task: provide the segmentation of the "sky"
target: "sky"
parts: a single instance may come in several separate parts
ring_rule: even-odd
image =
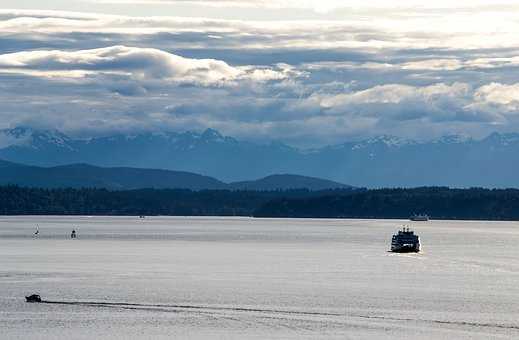
[[[519,132],[519,33],[519,2],[500,0],[444,1],[399,0],[397,5],[384,0],[210,0],[0,0],[0,129],[21,126],[55,129],[80,137],[151,131],[201,131],[209,127],[239,139],[262,142],[279,141],[296,146],[313,147],[384,135],[416,139],[431,139],[455,133],[481,138],[493,132]]]

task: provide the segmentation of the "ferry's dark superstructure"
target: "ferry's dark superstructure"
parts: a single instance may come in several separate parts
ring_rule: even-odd
[[[421,247],[420,242],[420,238],[416,235],[415,235],[413,231],[408,228],[404,228],[392,237],[391,250],[393,252],[419,252]]]

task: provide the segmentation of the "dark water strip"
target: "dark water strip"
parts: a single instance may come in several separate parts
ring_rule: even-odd
[[[268,313],[294,315],[311,316],[346,317],[375,320],[395,321],[406,322],[420,322],[444,325],[450,325],[476,327],[519,330],[519,325],[513,325],[486,323],[471,322],[465,321],[451,321],[432,319],[424,319],[404,318],[385,316],[354,314],[348,314],[289,310],[273,309],[250,308],[240,307],[222,307],[194,305],[158,304],[151,304],[99,302],[79,301],[52,301],[44,300],[40,303],[63,305],[73,305],[97,307],[115,308],[162,311],[167,312],[173,309],[177,309],[198,311],[202,312],[207,311],[223,311],[246,312]]]

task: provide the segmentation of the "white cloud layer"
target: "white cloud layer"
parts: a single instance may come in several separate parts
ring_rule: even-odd
[[[361,2],[353,0],[209,0],[107,0],[89,0],[92,2],[100,3],[123,4],[147,4],[147,5],[164,3],[177,4],[181,3],[196,4],[207,6],[232,7],[274,8],[294,8],[311,9],[321,11],[343,8],[366,9],[425,9],[440,9],[473,8],[484,6],[489,6],[496,7],[514,5],[515,0],[459,0],[455,2],[448,0],[425,1],[423,0],[401,0],[397,3],[385,0],[365,0]]]
[[[0,114],[4,127],[22,124],[59,128],[84,134],[95,134],[121,131],[216,128],[245,139],[279,139],[299,145],[319,145],[379,134],[426,138],[453,133],[463,133],[479,136],[495,131],[519,131],[519,44],[516,38],[519,33],[519,23],[510,9],[516,4],[503,2],[463,2],[439,2],[411,11],[402,11],[384,2],[368,2],[341,20],[248,21],[169,17],[137,17],[46,11],[0,10]],[[260,4],[270,8],[297,6],[295,2],[268,1]],[[337,6],[356,6],[342,0]],[[297,2],[303,7],[315,4]],[[238,2],[239,6],[257,4]],[[322,3],[331,7],[335,2]]]
[[[284,79],[286,74],[270,69],[257,69],[250,67],[233,67],[220,60],[186,58],[156,49],[120,46],[111,47],[88,50],[70,51],[51,50],[19,52],[0,55],[0,70],[11,72],[17,72],[30,75],[72,77],[101,74],[109,74],[122,76],[127,75],[137,79],[147,80],[160,79],[182,83],[191,83],[203,85],[211,85],[238,80],[246,80],[263,81]]]
[[[360,11],[346,11],[344,15],[336,20],[287,20],[283,21],[225,20],[207,18],[179,17],[134,17],[110,15],[100,15],[47,11],[24,11],[0,10],[0,31],[4,34],[18,34],[95,33],[115,33],[119,34],[148,35],[164,32],[175,34],[195,33],[204,33],[212,37],[211,43],[225,45],[229,43],[228,38],[239,41],[242,47],[259,48],[297,48],[367,48],[371,49],[392,48],[456,48],[460,49],[489,48],[499,48],[516,46],[516,37],[519,32],[519,24],[515,15],[519,9],[519,4],[488,4],[481,8],[468,2],[453,6],[460,2],[448,2],[434,10],[425,10],[437,2],[432,2],[428,5],[415,8],[416,12],[400,7],[391,6],[377,10]],[[207,41],[191,41],[194,47],[202,48],[207,45]],[[458,6],[462,7],[456,11],[449,8]]]

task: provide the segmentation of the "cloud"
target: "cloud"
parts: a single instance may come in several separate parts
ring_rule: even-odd
[[[510,131],[519,130],[517,73],[519,50],[515,37],[519,32],[519,23],[500,8],[482,12],[463,3],[453,11],[440,8],[409,11],[406,20],[402,20],[403,12],[393,6],[386,12],[382,2],[344,13],[344,20],[299,20],[285,21],[221,20],[209,18],[137,17],[46,11],[0,11],[0,114],[3,126],[27,125],[58,128],[83,136],[124,132],[216,128],[225,133],[249,140],[278,140],[308,146],[342,142],[349,139],[381,134],[391,134],[406,137],[431,138],[442,134],[463,132],[478,136],[497,130]]]
[[[413,137],[423,138],[433,132],[427,129],[437,129],[441,126],[474,129],[474,126],[494,126],[510,122],[513,106],[489,109],[482,109],[481,103],[490,101],[481,99],[481,93],[487,91],[488,84],[479,88],[473,88],[467,83],[456,83],[450,84],[438,83],[422,87],[399,84],[389,84],[356,91],[334,95],[316,92],[305,98],[298,99],[258,98],[249,97],[245,100],[229,102],[224,98],[212,100],[210,104],[205,102],[192,103],[170,107],[168,112],[186,119],[203,116],[207,120],[211,120],[213,125],[221,127],[238,135],[246,134],[251,135],[275,135],[301,143],[307,134],[311,134],[316,138],[333,142],[345,135],[362,135],[368,131],[373,134],[401,131],[402,126],[417,128]],[[258,131],[254,132],[253,126],[257,127]],[[232,128],[234,123],[239,128]],[[244,131],[244,126],[250,127]]]
[[[91,2],[117,4],[163,4],[167,3],[174,4],[195,4],[207,6],[230,7],[276,8],[296,8],[311,9],[321,11],[335,9],[339,8],[372,9],[419,8],[425,8],[429,9],[436,8],[442,9],[449,8],[467,8],[493,5],[493,7],[515,5],[514,1],[510,0],[499,0],[495,1],[481,0],[463,0],[455,2],[447,0],[437,0],[433,2],[425,2],[422,0],[401,0],[396,4],[383,0],[368,0],[360,2],[352,0],[210,0],[212,1],[204,0],[90,0]]]
[[[509,47],[517,45],[514,38],[519,32],[519,24],[510,8],[493,5],[492,10],[469,11],[465,10],[448,10],[459,7],[457,3],[445,1],[443,6],[429,5],[413,7],[416,11],[400,6],[384,6],[382,2],[358,6],[349,1],[348,6],[367,8],[367,12],[357,10],[344,12],[334,20],[246,20],[225,20],[209,18],[167,17],[136,17],[109,15],[99,15],[46,11],[22,11],[0,10],[0,33],[5,34],[61,34],[85,32],[103,34],[113,34],[146,35],[162,33],[187,34],[204,33],[206,41],[191,41],[193,47],[203,48],[209,45],[223,46],[236,45],[249,48],[359,48],[370,49],[393,48],[472,48]],[[342,1],[328,3],[311,1],[308,6],[323,6],[342,5]],[[278,5],[305,4],[299,0],[291,2],[271,2]],[[237,4],[253,4],[253,2],[232,1]],[[438,8],[436,12],[431,12],[429,8]],[[473,7],[467,2],[464,6]]]
[[[397,104],[414,101],[425,102],[430,103],[434,101],[443,100],[449,98],[466,96],[469,90],[468,84],[456,83],[451,85],[447,85],[442,83],[432,85],[421,88],[407,85],[393,84],[383,85],[351,93],[334,96],[323,101],[322,104],[325,108],[334,108],[338,106],[347,106],[361,104]]]
[[[284,79],[290,71],[288,69],[280,72],[266,68],[240,67],[242,68],[233,67],[220,60],[210,59],[198,59],[186,58],[156,49],[118,46],[97,49],[74,51],[59,51],[61,50],[19,52],[0,55],[0,69],[11,72],[17,72],[35,75],[46,75],[60,77],[75,77],[101,73],[106,74],[129,75],[137,79],[161,79],[185,83],[194,83],[204,85],[214,85],[236,80],[266,81]]]
[[[508,114],[517,115],[519,108],[519,83],[509,85],[497,83],[493,83],[480,87],[475,93],[475,102],[470,106],[476,109],[486,112],[491,111],[502,111]]]
[[[450,84],[438,83],[428,86],[420,87],[398,84],[389,84],[349,93],[332,96],[320,96],[312,99],[318,101],[327,114],[339,116],[358,117],[373,117],[381,126],[393,122],[419,121],[425,124],[435,122],[461,122],[495,124],[501,123],[506,120],[506,113],[511,109],[495,110],[482,110],[476,106],[483,101],[481,93],[488,93],[487,85],[474,90],[471,86],[465,83],[456,83]],[[483,100],[488,102],[488,97]]]

